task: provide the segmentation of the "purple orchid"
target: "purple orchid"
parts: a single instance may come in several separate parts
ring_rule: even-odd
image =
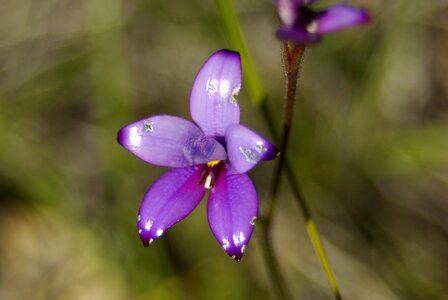
[[[254,185],[246,173],[260,161],[274,159],[278,153],[277,148],[258,134],[239,124],[240,110],[236,97],[241,87],[241,63],[239,54],[228,50],[220,50],[212,55],[203,65],[195,78],[190,97],[190,109],[192,117],[196,124],[178,117],[166,115],[153,116],[125,126],[118,133],[118,142],[126,149],[141,159],[152,164],[173,168],[158,179],[146,193],[141,204],[138,216],[138,228],[140,237],[144,245],[148,246],[168,229],[191,213],[203,197],[208,188],[210,192],[207,207],[208,223],[216,239],[228,254],[239,262],[253,232],[254,222],[258,215],[258,198]]]
[[[313,11],[309,6],[318,0],[274,0],[280,18],[283,24],[277,31],[277,37],[283,40],[296,42],[302,44],[315,43],[319,41],[322,34],[332,33],[340,30],[358,25],[366,24],[370,21],[370,17],[365,10],[350,6],[344,3],[340,3],[321,11]]]

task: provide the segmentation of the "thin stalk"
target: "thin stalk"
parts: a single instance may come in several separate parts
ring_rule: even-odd
[[[283,61],[286,84],[286,100],[281,134],[280,147],[281,153],[274,173],[273,184],[271,188],[271,199],[264,222],[269,236],[270,227],[278,198],[279,188],[283,170],[286,170],[289,181],[296,183],[293,185],[294,198],[300,207],[306,223],[306,227],[308,235],[312,242],[315,251],[319,259],[333,293],[334,298],[338,300],[342,299],[337,283],[330,264],[324,249],[321,239],[310,210],[302,192],[298,181],[295,177],[290,166],[286,164],[287,152],[291,127],[292,124],[299,68],[306,45],[294,44],[283,42]]]
[[[265,218],[267,230],[270,230],[270,226],[276,206],[282,172],[285,167],[286,159],[291,127],[292,125],[295,100],[299,66],[305,49],[305,45],[294,45],[284,42],[283,45],[283,61],[286,84],[286,97],[280,143],[280,155],[277,161],[276,167],[274,172],[273,183],[271,187],[271,199]],[[309,215],[306,205],[300,205],[305,207],[306,215]],[[302,199],[300,202],[304,202]]]
[[[253,103],[259,107],[271,133],[278,141],[278,136],[276,132],[275,124],[270,113],[269,108],[265,100],[266,97],[245,42],[238,19],[234,10],[231,0],[216,0],[218,7],[224,26],[225,32],[230,44],[233,48],[241,53],[244,71],[245,81],[249,88],[249,95]],[[328,281],[333,293],[334,298],[338,300],[342,299],[330,264],[324,249],[321,239],[310,210],[299,186],[298,181],[290,164],[288,163],[287,156],[283,152],[282,167],[277,167],[279,174],[278,179],[275,179],[272,189],[277,196],[281,175],[282,169],[285,169],[288,181],[292,189],[294,197],[301,210],[305,220],[307,232],[326,275]],[[270,241],[269,226],[275,211],[276,199],[273,205],[270,201],[266,220],[263,225],[268,225],[263,227],[263,239],[268,244],[264,246],[265,259],[278,294],[284,299],[290,298],[279,271],[279,267]],[[286,81],[290,83],[293,82],[294,87],[287,88],[288,93],[294,94],[294,97],[288,96],[286,97],[292,101],[286,104],[286,110],[285,119],[290,119],[288,126],[284,126],[281,136],[281,149],[287,149],[289,134],[292,122],[293,112],[299,63],[303,53],[303,48],[301,52],[296,52],[296,56],[300,54],[300,59],[296,61],[297,73],[293,79],[292,74]]]

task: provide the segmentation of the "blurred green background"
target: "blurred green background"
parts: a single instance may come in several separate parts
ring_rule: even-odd
[[[0,299],[276,299],[260,250],[260,232],[257,228],[242,262],[237,264],[221,249],[208,228],[204,201],[195,212],[147,249],[141,245],[136,228],[137,212],[144,191],[166,170],[143,163],[120,147],[116,141],[116,132],[121,126],[143,117],[158,114],[177,115],[189,119],[189,91],[195,75],[204,60],[214,51],[229,47],[215,1],[201,0],[177,1],[131,0],[0,0]],[[307,48],[299,82],[299,93],[289,156],[313,211],[343,296],[347,299],[448,299],[448,4],[446,0],[352,0],[350,4],[367,7],[374,18],[370,26],[351,29],[325,37],[321,44]],[[332,299],[326,279],[306,233],[302,216],[291,195],[288,185],[284,183],[274,222],[274,247],[288,285],[296,299]],[[239,0],[234,3],[244,34],[265,91],[272,116],[280,126],[284,84],[281,66],[280,43],[273,37],[278,21],[271,1]],[[242,110],[242,121],[268,137],[269,132],[260,112],[251,102],[244,84],[239,99]],[[274,162],[268,162],[250,172],[260,196],[261,209],[265,210]],[[323,7],[337,1],[322,1],[317,4]]]

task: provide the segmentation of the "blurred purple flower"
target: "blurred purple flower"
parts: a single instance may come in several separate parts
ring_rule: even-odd
[[[157,165],[173,168],[158,179],[146,193],[141,204],[138,216],[138,227],[140,238],[145,246],[149,245],[169,228],[190,214],[204,196],[206,189],[210,189],[207,207],[208,223],[215,237],[227,253],[239,262],[253,232],[254,221],[258,215],[258,198],[253,183],[245,173],[251,169],[261,160],[274,159],[278,153],[277,148],[255,132],[239,124],[240,110],[236,97],[241,87],[241,63],[239,54],[228,50],[220,50],[212,55],[201,68],[194,81],[190,97],[190,109],[192,117],[196,124],[178,117],[166,115],[153,116],[125,126],[118,133],[118,142],[126,149],[144,161]]]
[[[280,18],[283,24],[277,31],[277,37],[282,40],[291,41],[302,44],[314,43],[318,42],[322,34],[332,33],[343,29],[368,23],[371,18],[365,10],[353,7],[343,3],[337,4],[321,11],[313,11],[309,6],[318,0],[274,0]]]

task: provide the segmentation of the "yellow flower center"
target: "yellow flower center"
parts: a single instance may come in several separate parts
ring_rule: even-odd
[[[207,166],[211,168],[219,164],[220,162],[220,160],[217,160],[213,161],[209,162],[208,161]]]

